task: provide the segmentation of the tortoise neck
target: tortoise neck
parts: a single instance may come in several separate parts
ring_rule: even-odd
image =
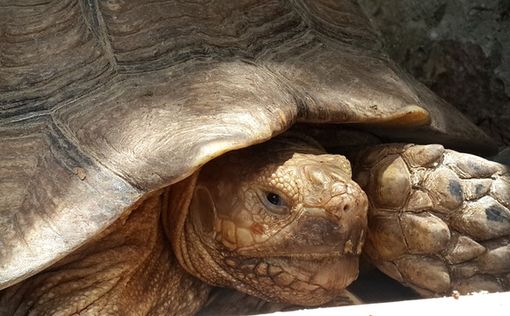
[[[225,286],[222,281],[223,271],[211,256],[210,252],[202,242],[199,235],[195,230],[189,218],[189,213],[190,207],[200,171],[200,170],[183,180],[171,186],[162,196],[162,220],[165,231],[174,251],[175,256],[181,265],[187,272],[196,277],[209,284],[217,286]]]
[[[161,200],[159,195],[153,195],[145,200],[127,216],[118,220],[96,239],[91,241],[51,268],[25,281],[19,285],[6,289],[0,296],[0,306],[8,306],[9,310],[4,312],[9,315],[30,313],[39,314],[54,314],[69,315],[77,313],[92,314],[117,314],[121,315],[134,314],[144,315],[149,313],[158,314],[193,314],[205,303],[210,287],[185,272],[178,263],[164,234],[160,219]]]

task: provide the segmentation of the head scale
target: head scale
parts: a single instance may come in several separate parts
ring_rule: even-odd
[[[289,138],[277,138],[267,143],[230,153],[211,162],[195,175],[172,187],[169,209],[165,224],[177,257],[188,272],[211,284],[231,287],[267,299],[302,305],[316,305],[325,303],[341,293],[358,275],[358,260],[366,230],[367,199],[365,194],[351,178],[350,164],[343,156],[326,154],[321,146],[305,138],[293,137]]]

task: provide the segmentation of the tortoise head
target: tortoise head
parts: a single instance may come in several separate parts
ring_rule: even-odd
[[[174,187],[170,201],[170,215],[165,222],[178,260],[187,271],[206,282],[218,286],[227,286],[266,299],[301,305],[317,305],[325,303],[340,295],[357,276],[359,255],[363,244],[367,221],[367,197],[357,184],[351,180],[350,164],[343,156],[326,154],[318,144],[300,139],[280,138],[258,146],[230,153],[211,162],[192,178]]]

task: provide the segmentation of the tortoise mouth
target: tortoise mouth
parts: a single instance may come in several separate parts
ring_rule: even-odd
[[[264,254],[254,253],[239,251],[239,256],[246,258],[256,258],[279,259],[292,259],[298,261],[315,261],[327,259],[333,259],[342,257],[349,258],[358,258],[360,254],[352,253],[345,253],[341,251],[325,252],[306,252],[298,253],[282,251],[274,251],[270,254]]]
[[[310,234],[306,233],[314,230],[299,229],[300,235],[289,238],[275,238],[265,243],[234,250],[237,255],[248,258],[293,258],[299,260],[320,260],[328,258],[351,257],[358,257],[362,252],[366,236],[366,230],[362,225],[357,225],[361,227],[351,227],[347,233],[341,231],[341,229],[330,229],[312,239]]]
[[[359,257],[353,255],[327,256],[321,259],[317,258],[289,257],[291,256],[279,257],[271,257],[266,260],[267,264],[271,267],[279,267],[282,271],[272,276],[278,285],[278,279],[287,281],[292,288],[293,282],[295,287],[301,290],[312,290],[320,288],[327,291],[342,291],[358,277],[358,271]],[[308,285],[299,287],[300,283],[304,283]],[[273,270],[278,272],[278,269]]]
[[[247,257],[230,257],[224,261],[231,272],[237,271],[246,276],[264,281],[266,287],[269,286],[278,289],[276,292],[281,292],[282,289],[286,289],[285,292],[300,296],[309,296],[311,293],[324,295],[326,293],[333,294],[337,292],[342,291],[352,282],[357,278],[358,272],[359,256],[351,255],[312,254],[304,256],[285,256]]]
[[[345,294],[345,288],[351,284],[358,276],[359,257],[354,255],[340,256],[325,255],[321,254],[322,258],[313,257],[289,256],[258,258],[232,258],[226,262],[232,275],[241,276],[244,284],[242,288],[235,286],[238,290],[269,300],[274,300],[290,304],[314,306],[325,304]]]

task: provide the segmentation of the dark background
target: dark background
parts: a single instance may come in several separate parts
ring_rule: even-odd
[[[386,50],[394,60],[419,80],[464,113],[502,146],[510,146],[510,0],[359,0],[374,25],[378,28],[385,41]]]

